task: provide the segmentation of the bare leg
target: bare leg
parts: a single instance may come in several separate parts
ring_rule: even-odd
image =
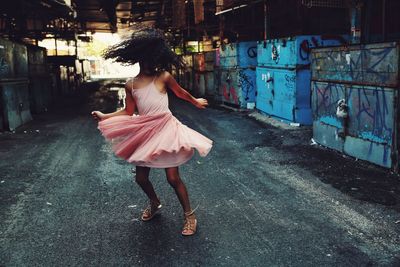
[[[186,187],[180,178],[179,174],[179,170],[178,167],[173,167],[169,168],[166,168],[165,170],[168,182],[173,187],[180,202],[185,213],[187,213],[191,212],[191,209],[188,195]]]
[[[148,197],[150,199],[151,203],[157,204],[157,207],[160,202],[156,194],[153,186],[149,179],[149,175],[150,169],[151,168],[145,167],[136,166],[136,182],[142,189]]]
[[[182,206],[184,213],[185,221],[184,219],[184,224],[182,232],[182,235],[186,236],[190,236],[196,233],[197,221],[195,215],[191,209],[188,195],[186,187],[180,178],[179,171],[178,167],[173,167],[171,168],[167,168],[165,169],[168,182],[174,189]]]

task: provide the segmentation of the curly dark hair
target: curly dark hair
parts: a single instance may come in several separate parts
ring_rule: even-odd
[[[103,53],[103,57],[106,59],[112,59],[117,62],[120,62],[124,64],[133,64],[138,63],[149,72],[157,72],[167,70],[174,65],[177,69],[181,69],[185,67],[185,62],[170,48],[166,35],[162,30],[138,25],[131,27],[132,32],[129,37],[116,44],[106,49]]]

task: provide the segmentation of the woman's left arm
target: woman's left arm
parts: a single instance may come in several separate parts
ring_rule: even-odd
[[[164,72],[162,76],[165,83],[168,88],[173,91],[176,96],[191,103],[197,107],[203,109],[208,105],[208,101],[206,99],[202,98],[196,98],[194,97],[187,91],[178,84],[172,75],[168,72]]]

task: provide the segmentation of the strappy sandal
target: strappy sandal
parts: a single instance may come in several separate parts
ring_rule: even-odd
[[[143,212],[141,218],[142,221],[148,221],[152,219],[157,213],[161,208],[162,206],[161,204],[155,205],[154,206],[152,201],[146,208]]]
[[[197,224],[197,220],[194,214],[194,211],[189,211],[191,212],[185,212],[184,214],[185,218],[182,233],[183,236],[190,236],[195,234],[196,232]]]

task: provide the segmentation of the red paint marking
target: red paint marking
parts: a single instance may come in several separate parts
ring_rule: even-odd
[[[225,99],[229,101],[230,100],[229,93],[228,93],[226,84],[223,84],[223,95]]]
[[[238,104],[238,98],[236,94],[235,88],[233,87],[230,88],[230,93],[235,104]]]

